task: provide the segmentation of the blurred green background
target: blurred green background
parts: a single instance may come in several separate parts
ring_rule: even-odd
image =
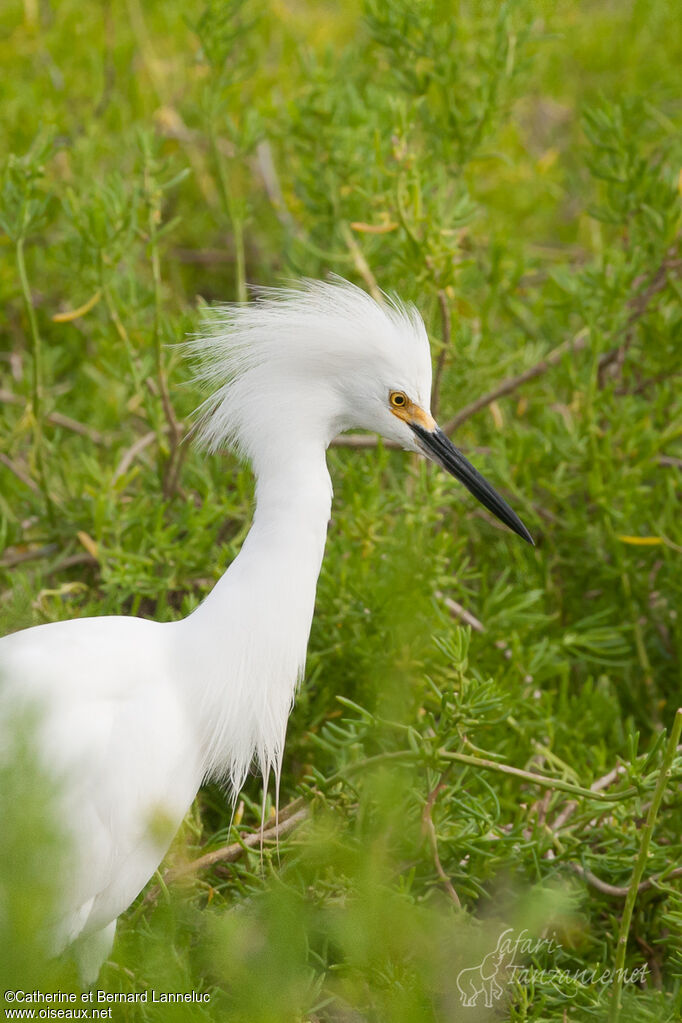
[[[201,304],[246,299],[248,286],[336,272],[371,290],[395,291],[418,305],[432,337],[439,418],[446,425],[475,399],[507,387],[457,424],[456,441],[511,501],[537,540],[533,551],[504,530],[446,476],[384,446],[331,448],[335,501],[303,688],[289,726],[281,802],[307,818],[274,844],[159,888],[158,878],[125,916],[98,987],[110,992],[202,991],[211,999],[199,1005],[115,1004],[112,1018],[283,1021],[678,1019],[682,1016],[682,908],[679,879],[681,762],[667,740],[680,699],[682,280],[682,21],[674,2],[375,2],[112,0],[5,0],[0,13],[1,192],[0,197],[0,632],[67,617],[117,612],[172,619],[195,608],[239,549],[252,513],[253,479],[229,454],[208,457],[183,441],[200,395],[176,345],[196,327]],[[44,832],[50,793],[17,746],[14,765],[0,764],[0,946],[14,950],[0,970],[3,988],[77,989],[70,960],[47,961],[38,920],[50,910],[59,846]],[[203,789],[168,857],[176,868],[258,829],[262,783],[254,776],[242,793],[233,829],[224,792]],[[492,951],[506,928],[556,940],[521,958],[538,972],[521,979],[509,971],[492,1009],[463,1007],[456,977]],[[599,984],[581,972],[611,968],[647,966],[645,983]],[[647,885],[628,903],[642,877],[632,870],[639,853]],[[605,799],[584,792],[597,781]]]

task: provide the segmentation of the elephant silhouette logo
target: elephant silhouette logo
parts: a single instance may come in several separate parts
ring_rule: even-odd
[[[506,980],[508,972],[514,968],[514,957],[517,943],[511,944],[506,937],[511,931],[506,930],[499,938],[495,949],[486,955],[477,965],[460,970],[456,978],[457,986],[460,994],[461,1002],[464,1007],[473,1007],[477,1005],[479,997],[483,995],[485,1007],[490,1008],[504,994],[504,988],[500,982]]]

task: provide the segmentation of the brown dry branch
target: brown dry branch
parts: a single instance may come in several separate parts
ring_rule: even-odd
[[[100,444],[104,443],[105,439],[101,433],[95,429],[79,422],[61,413],[54,411],[45,415],[45,420],[53,425],[61,427],[86,437],[96,444]],[[15,405],[24,405],[26,404],[24,399],[8,390],[0,388],[0,402]]]
[[[668,368],[666,371],[641,380],[635,385],[631,387],[624,384],[615,389],[614,393],[618,396],[622,396],[627,394],[634,395],[644,394],[648,390],[663,382],[673,379],[682,375],[682,372],[671,372]]]
[[[50,567],[40,569],[36,568],[27,570],[30,578],[40,573],[45,579],[49,579],[68,569],[81,565],[93,566],[100,566],[97,558],[83,551],[66,556]],[[5,553],[4,557],[0,560],[0,570],[6,570],[33,561],[45,559],[56,553],[58,549],[57,544],[51,544],[27,551]],[[0,597],[0,604],[5,597],[4,593]]]
[[[163,885],[193,874],[221,863],[232,863],[237,861],[248,851],[260,846],[267,841],[277,841],[287,835],[307,818],[309,811],[302,798],[298,798],[281,810],[273,823],[257,831],[240,835],[238,841],[205,854],[186,864],[166,870],[162,878]],[[145,904],[155,901],[163,888],[160,884],[150,889],[143,900]]]
[[[174,247],[171,251],[171,255],[174,260],[182,263],[203,265],[210,266],[218,264],[234,264],[235,260],[234,253],[226,249],[209,248],[197,249],[193,249],[182,247]]]
[[[331,442],[331,446],[338,447],[346,447],[358,449],[369,449],[377,447],[380,438],[373,434],[344,434],[337,437]],[[396,450],[400,450],[401,446],[396,442],[385,439],[382,439],[383,446],[389,449]]]
[[[432,409],[434,418],[437,414],[439,405],[442,376],[449,351],[451,342],[451,320],[447,297],[444,289],[439,289],[438,298],[441,314],[442,331],[441,346],[437,359],[432,392]]]
[[[504,380],[491,391],[467,405],[445,424],[443,431],[449,434],[453,432],[467,420],[479,411],[488,406],[498,399],[511,393],[527,382],[540,376],[559,363],[566,353],[582,351],[588,344],[588,331],[584,328],[576,336],[561,343],[536,364],[519,374]]]
[[[438,783],[428,795],[422,814],[422,833],[428,836],[435,867],[438,875],[450,898],[457,908],[461,910],[461,902],[453,885],[443,867],[439,856],[437,836],[432,817],[432,812],[439,792],[445,788],[444,775],[443,773]]]
[[[552,792],[548,788],[543,797],[536,801],[532,809],[534,810],[537,816],[537,825],[544,825],[550,808],[552,797]],[[531,833],[529,828],[529,830],[529,836]]]
[[[383,305],[385,301],[384,296],[368,263],[361,249],[347,224],[341,223],[341,232],[345,242],[352,256],[355,268],[364,281],[371,295],[378,304]]]
[[[189,149],[203,151],[208,151],[210,144],[203,132],[188,127],[177,110],[173,107],[165,106],[158,109],[155,114],[156,131],[163,137],[177,141]],[[235,146],[225,138],[220,138],[217,142],[219,152],[228,159],[233,159],[236,154]]]
[[[46,415],[46,420],[55,426],[59,426],[85,437],[95,444],[105,444],[105,438],[100,432],[65,415],[55,411]]]
[[[172,459],[169,459],[167,470],[164,476],[164,482],[163,491],[166,498],[173,496],[179,489],[179,484],[181,469],[188,450],[187,446],[181,444],[182,435],[174,448],[172,454]]]
[[[49,544],[40,547],[26,550],[10,551],[6,551],[4,555],[0,560],[0,568],[6,569],[31,561],[47,557],[56,552],[58,548],[56,544]]]
[[[665,258],[643,289],[638,291],[627,303],[631,311],[622,330],[624,337],[622,341],[600,357],[598,365],[598,377],[600,388],[606,383],[606,371],[611,367],[616,367],[612,374],[622,368],[627,353],[633,341],[635,324],[644,314],[652,298],[667,286],[669,273],[676,273],[682,269],[682,259],[677,258],[677,249],[674,245],[669,250]],[[647,281],[643,274],[633,282],[633,289],[638,289]]]
[[[569,864],[573,871],[590,885],[602,893],[617,898],[626,898],[631,886],[616,886],[604,881],[579,864],[573,862]],[[678,877],[682,877],[682,867],[677,867],[672,870],[653,875],[640,883],[637,888],[638,894],[651,889],[668,880]]]
[[[29,489],[35,494],[39,495],[41,491],[37,484],[31,478],[27,471],[8,456],[0,451],[0,464],[4,465],[7,469]]]
[[[111,480],[112,485],[116,483],[121,476],[128,470],[133,462],[143,450],[151,444],[157,437],[156,431],[149,431],[137,439],[126,451],[120,460]]]
[[[608,788],[621,777],[625,773],[625,769],[622,765],[618,765],[593,782],[589,789],[596,792],[603,791]],[[574,800],[567,802],[561,811],[549,826],[552,832],[557,833],[564,827],[577,808],[579,804]]]
[[[125,451],[118,464],[112,477],[112,485],[116,483],[120,477],[126,473],[138,456],[158,438],[158,433],[154,431],[149,431],[142,435]],[[175,454],[172,461],[173,469],[172,476],[169,481],[172,485],[168,491],[165,485],[163,491],[166,497],[173,493],[177,484],[180,469],[187,450],[187,445],[182,444],[184,429],[182,423],[176,420],[177,433],[171,433],[172,438],[175,438]],[[171,432],[170,424],[168,423],[162,427],[162,432]],[[169,458],[168,466],[172,465]]]
[[[160,195],[153,178],[149,159],[145,157],[144,177],[146,198],[148,207],[148,235],[154,291],[154,308],[153,337],[156,368],[156,383],[167,427],[166,431],[160,431],[159,442],[161,442],[163,432],[167,432],[169,436],[169,455],[163,466],[162,479],[162,490],[165,498],[170,498],[175,491],[184,454],[180,449],[183,432],[182,424],[178,421],[170,395],[166,368],[164,364],[162,340],[162,284],[161,259],[158,244],[158,226],[162,217]],[[148,378],[147,386],[152,382]]]
[[[281,224],[292,234],[296,234],[298,229],[296,224],[287,207],[280,183],[269,140],[263,139],[258,144],[255,151],[256,167],[261,177],[269,200]]]
[[[475,631],[481,633],[485,631],[484,624],[470,612],[460,604],[451,598],[447,597],[440,591],[436,591],[435,595],[438,600],[441,600],[453,616],[468,625]]]
[[[377,301],[384,301],[383,296],[361,252],[359,265],[355,253],[338,252],[328,253],[314,245],[303,228],[295,220],[288,208],[280,184],[270,144],[266,138],[256,147],[255,156],[251,161],[253,172],[261,177],[266,194],[278,219],[289,235],[305,248],[328,261],[332,257],[334,262],[356,263],[356,267],[363,277]]]
[[[603,894],[616,898],[625,898],[628,894],[630,886],[616,886],[601,879],[590,870],[575,862],[569,862],[570,869],[591,886]],[[638,894],[655,887],[660,883],[682,876],[682,867],[677,867],[672,870],[653,875],[640,883],[637,890]],[[558,815],[548,825],[551,832],[556,835],[566,825],[578,806],[577,800],[570,800],[564,806]],[[618,765],[602,776],[594,781],[590,787],[591,791],[597,792],[606,790],[625,773],[625,769],[622,765]],[[547,853],[548,858],[555,858],[551,850]]]
[[[164,497],[169,498],[175,493],[179,481],[180,473],[187,449],[182,443],[184,432],[183,424],[176,418],[169,393],[165,373],[160,373],[161,389],[161,398],[167,422],[167,432],[169,433],[170,451],[163,475],[162,486]]]
[[[79,552],[67,556],[45,572],[46,579],[67,569],[80,565],[99,566],[99,561],[94,555],[84,552]]]
[[[657,949],[652,946],[640,936],[635,933],[634,937],[640,947],[645,954],[651,975],[651,980],[656,990],[662,990],[662,983],[661,964],[664,953],[662,947]]]

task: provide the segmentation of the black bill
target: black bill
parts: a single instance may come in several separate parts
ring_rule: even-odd
[[[514,532],[532,545],[534,544],[532,537],[519,518],[487,481],[452,443],[446,435],[438,428],[431,432],[416,423],[409,423],[411,428],[417,437],[425,455],[435,461],[462,483],[474,497]]]

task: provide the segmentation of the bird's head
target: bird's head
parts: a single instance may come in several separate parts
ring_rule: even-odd
[[[430,411],[432,373],[429,344],[422,318],[416,309],[389,297],[381,305],[360,289],[339,279],[330,282],[308,281],[289,289],[266,289],[250,304],[217,308],[207,315],[205,333],[187,343],[191,354],[198,358],[198,378],[211,386],[212,393],[202,407],[200,435],[212,450],[228,443],[253,462],[257,470],[265,458],[281,457],[296,444],[316,442],[326,445],[345,429],[362,428],[378,433],[406,449],[425,455],[461,481],[473,495],[518,535],[532,543],[529,532],[507,504],[440,430]]]

